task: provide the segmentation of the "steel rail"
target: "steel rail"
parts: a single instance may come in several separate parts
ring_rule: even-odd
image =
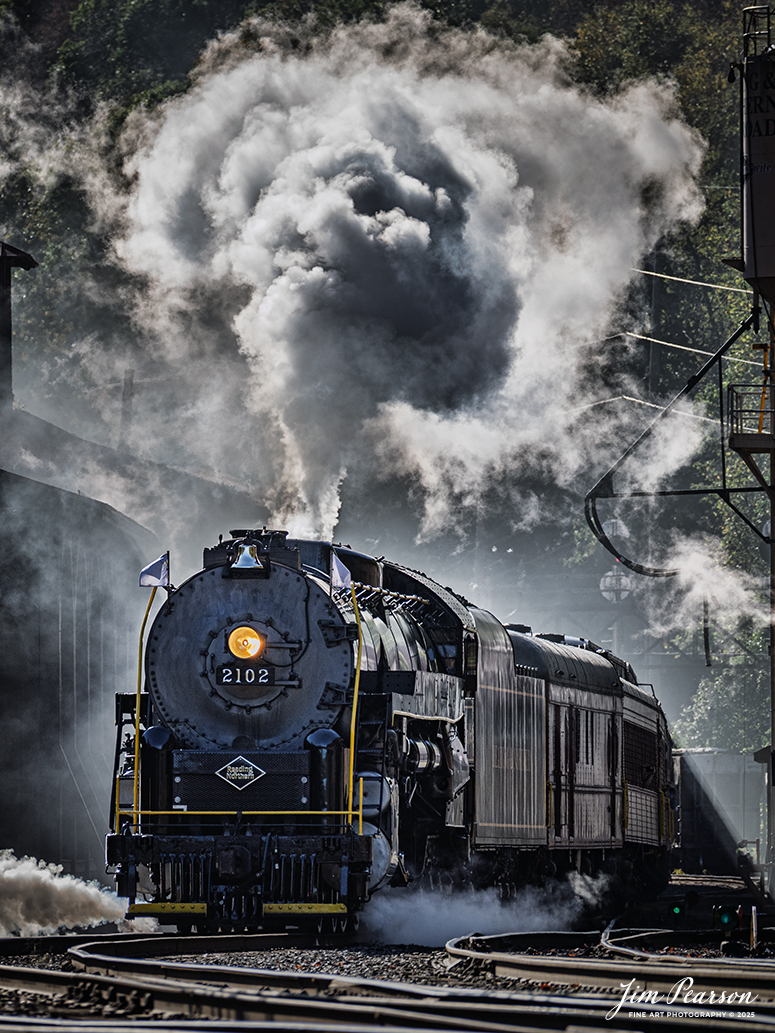
[[[428,1007],[438,1013],[447,1005],[452,1015],[465,1015],[473,1029],[475,1021],[483,1019],[483,1005],[489,1010],[486,1000],[495,1004],[497,1017],[503,1009],[544,1011],[543,1025],[552,1024],[551,1014],[568,1013],[569,1006],[580,1023],[603,1021],[616,1002],[616,997],[584,999],[497,991],[484,992],[396,983],[358,977],[328,976],[318,973],[281,973],[256,969],[241,969],[231,966],[208,967],[165,961],[157,964],[159,973],[175,978],[214,980],[237,989],[256,987],[256,981],[275,987],[306,987],[308,991],[321,990],[399,997],[415,1011],[419,1009],[426,1016]],[[68,952],[75,963],[82,964],[112,965],[118,959],[106,956],[102,948],[108,946],[112,954],[127,947],[135,958],[149,947],[159,954],[184,953],[191,948],[192,938],[165,938],[166,944],[153,937],[148,945],[137,939],[129,945],[119,942],[112,944],[84,944]],[[581,933],[529,934],[533,946],[541,942],[556,948],[558,944],[567,948],[599,943],[599,933]],[[213,943],[197,936],[195,942],[198,950],[224,950],[227,944],[237,950],[255,949],[256,936],[211,937]],[[600,978],[602,968],[610,972],[610,961],[589,963],[590,985],[597,988],[606,982]],[[756,1017],[771,1033],[775,1025],[775,1011],[757,1002]],[[554,959],[559,964],[571,960],[574,972],[573,984],[578,985],[578,959]],[[485,960],[496,975],[506,974],[490,963],[491,955]],[[555,966],[551,966],[552,982],[559,982]],[[729,966],[724,973],[727,980],[734,975]],[[619,991],[625,983],[608,983]],[[656,1009],[659,1018],[665,1018],[665,1009]],[[279,937],[275,934],[269,940],[276,944]],[[671,979],[668,990],[678,981]],[[736,1013],[733,1020],[739,1024],[740,1018]],[[640,965],[635,974],[640,976]],[[680,974],[687,975],[684,967]]]
[[[113,976],[0,966],[0,987],[35,993],[60,995],[76,988],[90,987],[97,1007],[103,1002],[120,1000],[131,1010],[148,1010],[177,1020],[182,1016],[192,1019],[215,1019],[229,1023],[258,1022],[275,1024],[275,1028],[290,1029],[293,1022],[307,1022],[342,1029],[344,1023],[396,1028],[437,1033],[465,1033],[470,1030],[485,1033],[526,1033],[537,1028],[534,1022],[510,1021],[505,1017],[506,1002],[465,1002],[441,997],[407,1002],[409,1007],[402,1007],[394,1000],[358,997],[325,998],[300,996],[280,996],[277,991],[248,993],[231,988],[203,986],[198,981],[167,978]],[[254,982],[261,982],[260,973],[253,971]]]
[[[314,974],[305,988],[302,974],[267,972],[221,966],[216,973],[201,965],[165,962],[168,974],[164,979],[150,974],[154,962],[133,958],[143,975],[56,972],[0,966],[0,984],[35,992],[61,993],[72,985],[87,986],[96,999],[117,999],[128,1007],[174,1016],[176,1029],[188,1028],[189,1021],[205,1019],[207,1031],[215,1031],[214,1022],[226,1022],[230,1028],[268,1028],[267,1023],[286,1029],[343,1029],[358,1029],[376,1025],[385,1030],[410,1028],[416,1031],[484,1030],[493,1033],[533,1033],[540,1030],[571,1029],[622,1030],[633,1025],[623,1014],[612,1024],[605,1020],[617,998],[554,997],[538,994],[457,990]],[[122,939],[82,945],[69,953],[74,962],[76,953],[88,964],[116,966],[121,947],[135,956],[150,947],[158,954],[203,947],[235,947],[234,941],[251,940],[254,947],[257,937],[157,937]],[[266,979],[283,980],[284,988],[319,989],[323,980],[329,989],[361,994],[333,999],[279,996],[277,988],[256,992]],[[717,1029],[773,1033],[775,1022],[757,1016],[756,1023],[735,1018],[735,1024],[716,1020],[702,1023]],[[644,1008],[639,1011],[638,1030],[664,1021],[664,1010]],[[42,1020],[28,1021],[17,1016],[12,1021],[23,1022],[19,1029],[62,1028]],[[404,999],[364,998],[363,993],[384,993],[389,989]],[[564,943],[580,943],[578,934],[565,934]],[[0,1015],[0,1031],[13,1029]],[[183,969],[189,978],[184,981],[172,975]],[[201,985],[210,977],[218,982],[216,987]],[[260,937],[277,943],[278,934]],[[135,1031],[144,1019],[133,1019],[132,1026]],[[241,984],[229,988],[223,977]],[[245,992],[244,980],[250,981],[252,993]],[[489,966],[493,955],[484,956]],[[168,1028],[157,1024],[147,1028]]]
[[[519,953],[530,947],[556,946],[562,934],[530,933],[483,937],[473,936],[450,940],[445,947],[449,955],[486,965],[495,975],[575,986],[587,984],[618,989],[624,1006],[612,1020],[618,1026],[625,1010],[655,1010],[663,1021],[687,1009],[716,1017],[719,1007],[729,1012],[731,1020],[738,1024],[752,1021],[771,1029],[775,1028],[775,965],[769,962],[742,962],[738,959],[699,959],[695,957],[655,955],[622,945],[621,951],[629,960],[591,959],[571,956],[549,956]],[[751,1004],[738,1004],[719,997],[732,991],[750,992]],[[739,1017],[738,1012],[752,1012],[752,1020]],[[634,935],[642,938],[655,932],[642,930]],[[710,1017],[702,1021],[709,1025],[718,1020]],[[572,946],[572,940],[567,940],[566,946]]]
[[[277,1024],[262,1021],[238,1023],[228,1020],[209,1019],[205,1021],[176,1019],[172,1025],[168,1019],[135,1019],[124,1021],[112,1017],[108,1019],[55,1019],[47,1020],[30,1016],[6,1016],[0,1014],[0,1033],[107,1033],[142,1033],[147,1030],[156,1033],[226,1033],[260,1031],[278,1032]],[[304,1022],[286,1022],[282,1028],[289,1033],[331,1033],[332,1027],[330,1023]],[[374,1033],[374,1026],[370,1024],[338,1022],[335,1028],[338,1033]],[[380,1026],[380,1033],[405,1033],[407,1027],[397,1026]]]
[[[256,995],[236,994],[176,981],[128,980],[92,975],[50,972],[34,969],[19,974],[18,983],[26,990],[50,986],[49,992],[61,993],[68,980],[89,982],[95,997],[168,1015],[169,1019],[132,1019],[129,1026],[121,1027],[115,1019],[108,1020],[113,1033],[120,1029],[187,1030],[211,1033],[221,1030],[294,1030],[323,1033],[334,1028],[345,1033],[358,1033],[378,1027],[388,1033],[409,1028],[416,1033],[459,1033],[463,1030],[499,1033],[545,1033],[550,1030],[620,1033],[627,1028],[664,1030],[665,1010],[646,1006],[640,1009],[635,1026],[627,1014],[619,1016],[614,1024],[606,1021],[612,1006],[611,1000],[524,994],[498,994],[487,1010],[500,1021],[487,1021],[478,1009],[473,1010],[458,999],[451,1003],[452,1013],[421,1011],[398,1008],[394,1002],[344,998],[333,1002],[272,996],[261,999],[256,1017]],[[106,1018],[90,1022],[0,1015],[0,1031],[24,1031],[97,1030],[104,1033]],[[743,1030],[747,1033],[772,1033],[775,1023],[764,1020],[748,1021],[735,1017],[734,1022],[714,1020],[702,1024],[721,1033]],[[443,1002],[425,1002],[428,1006]]]
[[[696,965],[699,959],[695,956],[677,953],[672,953],[668,956],[626,945],[644,941],[659,942],[664,946],[685,945],[688,938],[698,942],[704,940],[718,941],[718,933],[712,934],[706,930],[622,929],[616,939],[612,937],[613,923],[601,933],[600,945],[610,951],[628,957],[651,961],[657,963],[667,962]],[[727,971],[736,967],[747,974],[756,969],[770,973],[775,987],[775,960],[759,958],[726,958],[707,959],[707,963],[727,967]]]
[[[158,936],[135,938],[128,943],[119,938],[105,942],[88,942],[72,947],[68,952],[69,959],[82,971],[118,977],[127,975],[161,979],[179,979],[183,977],[195,982],[224,984],[236,990],[258,986],[291,990],[349,992],[415,999],[419,1001],[453,999],[458,1003],[497,998],[507,1001],[515,998],[515,992],[452,988],[325,973],[295,972],[165,960],[159,958],[177,955],[224,953],[245,953],[273,947],[309,946],[309,940],[295,935],[277,933],[187,937]],[[529,934],[531,946],[541,942],[554,946],[582,946],[599,940],[599,932],[573,933]],[[489,963],[493,955],[477,955],[477,960]],[[320,937],[317,942],[329,944],[335,937],[327,937],[324,942]],[[549,961],[566,961],[570,959],[545,959]],[[557,983],[563,981],[555,978],[547,981]],[[556,999],[567,1004],[566,997]],[[600,985],[596,979],[589,986]],[[539,995],[544,1003],[547,995]]]
[[[68,952],[73,962],[102,968],[102,972],[62,972],[0,965],[0,986],[40,993],[61,994],[76,986],[82,991],[85,984],[96,998],[118,999],[133,1008],[179,1017],[207,1018],[209,1031],[213,1018],[233,1023],[270,1022],[291,1030],[293,1022],[312,1022],[310,1029],[365,1025],[419,1031],[482,1031],[486,1033],[527,1033],[556,1028],[565,1029],[571,1020],[580,1028],[590,1023],[598,1029],[609,1003],[530,995],[450,989],[331,975],[270,972],[226,966],[213,967],[177,962],[156,962],[136,957],[144,947],[138,939],[85,944]],[[249,940],[254,947],[257,937],[156,937],[149,938],[146,945],[158,953],[176,952],[183,948],[234,948],[234,941]],[[279,988],[300,991],[349,992],[335,999],[279,995]],[[125,947],[135,958],[121,959],[116,955]],[[109,950],[108,954],[92,954],[88,949]],[[262,938],[277,941],[277,934]],[[6,1028],[0,1015],[0,1030]],[[202,985],[212,981],[216,986]]]
[[[679,981],[687,976],[687,962],[691,963],[691,973],[696,991],[720,990],[736,979],[745,980],[747,988],[760,992],[767,992],[775,1000],[775,963],[752,961],[742,962],[738,959],[701,959],[694,957],[667,957],[624,948],[631,960],[588,959],[572,956],[529,955],[518,953],[520,949],[541,945],[548,938],[546,933],[529,934],[504,934],[485,937],[473,936],[454,939],[447,943],[446,950],[452,956],[486,963],[495,974],[570,985],[590,984],[618,988],[627,985],[633,977],[645,989],[661,991],[669,990]]]
[[[278,1033],[278,1027],[275,1023],[261,1021],[236,1023],[230,1020],[209,1019],[202,1021],[177,1018],[172,1024],[168,1019],[138,1019],[124,1020],[112,1017],[108,1019],[43,1019],[30,1016],[9,1016],[0,1014],[0,1033],[107,1033],[143,1033],[147,1031],[155,1033],[227,1033],[259,1031]],[[324,1023],[303,1021],[289,1022],[283,1024],[282,1033],[331,1033],[333,1027],[337,1033],[374,1033],[374,1026],[370,1024],[339,1021],[334,1028],[329,1021]],[[406,1033],[406,1026],[380,1026],[380,1033]],[[544,1033],[534,1027],[524,1033]],[[445,1033],[435,1029],[432,1033]]]
[[[178,937],[152,937],[133,941],[125,952],[121,949],[126,945],[119,940],[102,943],[88,942],[67,951],[71,961],[82,971],[113,976],[131,975],[160,979],[179,979],[184,976],[190,981],[204,984],[213,982],[238,990],[246,987],[302,991],[339,992],[346,990],[406,998],[445,997],[450,991],[437,987],[323,973],[295,972],[176,961],[148,960],[153,957],[213,953],[245,953],[273,947],[309,946],[310,939],[293,936],[291,941],[281,933],[214,936]]]
[[[148,939],[150,933],[118,933],[114,930],[108,933],[92,930],[87,933],[61,933],[33,936],[0,936],[0,957],[59,955],[64,954],[72,947],[87,943],[97,942],[101,939],[106,943],[118,938],[128,942],[137,939]],[[157,933],[158,938],[163,939],[165,934]],[[309,947],[309,938],[303,942]],[[330,939],[334,939],[334,934],[328,934]]]

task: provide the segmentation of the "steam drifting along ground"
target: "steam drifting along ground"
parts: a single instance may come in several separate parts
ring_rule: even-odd
[[[398,474],[414,483],[422,536],[447,529],[497,483],[521,509],[515,520],[527,527],[539,520],[536,498],[519,481],[531,469],[550,484],[567,485],[594,456],[595,445],[568,410],[600,395],[599,376],[611,345],[599,343],[640,255],[680,220],[697,218],[701,205],[694,182],[703,146],[678,118],[668,86],[643,82],[604,103],[569,81],[563,45],[548,37],[536,47],[521,47],[486,35],[445,29],[409,3],[395,7],[384,24],[349,25],[324,36],[309,29],[285,30],[256,19],[246,30],[213,43],[202,60],[193,89],[154,113],[136,112],[121,141],[129,187],[118,190],[83,132],[75,147],[36,148],[42,166],[72,161],[92,200],[93,215],[112,236],[111,259],[128,277],[122,303],[131,311],[148,374],[138,369],[134,444],[152,458],[201,468],[246,487],[268,506],[273,520],[295,532],[331,536],[338,520],[343,481],[354,476],[377,497],[386,477]],[[115,382],[117,362],[138,365],[133,345],[86,334],[55,373],[63,385],[85,371],[96,385]],[[698,434],[671,438],[651,459],[651,479],[692,453]]]
[[[502,903],[494,889],[465,892],[383,890],[373,896],[363,914],[359,934],[360,940],[394,944],[409,943],[431,947],[444,945],[450,938],[470,932],[492,935],[500,933],[571,929],[582,914],[585,907],[599,904],[605,893],[609,881],[603,876],[593,879],[574,873],[568,881],[552,883],[543,888],[529,887],[519,891],[511,900]]]
[[[94,926],[106,921],[122,921],[127,903],[95,884],[85,882],[73,876],[62,874],[62,867],[27,857],[17,858],[10,850],[0,850],[0,935],[20,934],[27,936],[52,933],[61,928]]]

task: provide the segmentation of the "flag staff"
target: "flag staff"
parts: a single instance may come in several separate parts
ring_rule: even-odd
[[[354,680],[349,749],[348,805],[351,824],[354,816],[353,803],[353,791],[359,686],[363,644],[362,624],[358,605],[351,573],[336,554],[332,543],[330,557],[330,591],[332,596],[334,587],[345,590],[349,588],[358,632],[358,644]]]
[[[139,587],[153,587],[144,615],[139,636],[135,717],[133,797],[133,824],[137,828],[139,820],[140,726],[143,648],[145,630],[151,609],[158,587],[170,588],[169,567],[169,550],[140,571]]]

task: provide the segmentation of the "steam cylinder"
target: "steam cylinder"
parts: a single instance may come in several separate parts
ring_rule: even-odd
[[[743,76],[743,145],[742,168],[743,219],[743,252],[744,276],[766,301],[775,304],[775,55],[764,53],[745,57]]]

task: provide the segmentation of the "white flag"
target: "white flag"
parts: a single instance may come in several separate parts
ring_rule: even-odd
[[[140,574],[139,583],[140,587],[151,586],[169,586],[169,553],[168,551],[143,569]]]
[[[332,550],[331,557],[331,583],[334,588],[349,589],[352,583],[351,573]]]

